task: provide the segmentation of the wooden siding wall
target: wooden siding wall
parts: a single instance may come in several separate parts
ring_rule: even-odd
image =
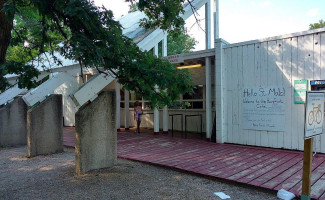
[[[231,143],[298,150],[303,150],[304,132],[304,104],[294,104],[294,80],[307,79],[308,81],[313,80],[325,80],[325,32],[319,32],[306,35],[301,35],[290,37],[285,37],[274,40],[239,44],[238,46],[234,45],[227,45],[223,47],[226,83],[225,109],[224,116],[226,123],[226,142]],[[242,127],[242,111],[241,96],[242,88],[258,87],[261,86],[278,86],[285,87],[286,91],[286,97],[285,132],[258,131],[254,130],[244,130]],[[317,136],[314,141],[314,151],[325,153],[325,134],[322,136]]]

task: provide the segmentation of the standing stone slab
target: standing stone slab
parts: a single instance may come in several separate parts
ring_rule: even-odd
[[[76,143],[75,147],[76,165],[76,173],[81,174],[91,170],[109,167],[115,165],[117,158],[117,135],[115,113],[116,111],[115,106],[115,96],[114,92],[103,92],[92,102],[80,108],[76,114]]]
[[[27,111],[27,137],[28,153],[28,157],[31,157],[39,155],[55,153],[63,151],[63,118],[62,99],[62,95],[52,94],[46,99],[38,105]]]
[[[27,109],[28,109],[26,104],[21,97],[19,97],[4,107],[0,109],[0,146],[5,146],[26,145],[27,139],[26,140],[27,130],[26,124],[27,116]]]

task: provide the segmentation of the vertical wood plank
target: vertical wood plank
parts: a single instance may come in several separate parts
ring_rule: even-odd
[[[320,48],[320,60],[319,62],[321,70],[320,69],[321,78],[319,78],[325,80],[325,33],[321,33],[320,36],[320,42],[319,40]],[[325,153],[325,134],[324,134],[320,136],[320,152]],[[325,132],[325,124],[324,126],[323,133]]]
[[[316,80],[320,80],[321,78],[321,70],[320,55],[321,51],[320,46],[320,34],[316,33],[318,34],[313,34],[314,38],[313,39],[313,70],[314,68],[313,74],[313,78]],[[320,152],[321,142],[321,136],[319,135],[315,137],[313,142],[314,144],[314,151],[319,152]]]
[[[221,83],[221,89],[220,93],[221,97],[221,105],[223,105],[221,109],[222,115],[222,120],[221,118],[222,123],[221,132],[223,133],[222,136],[222,140],[225,142],[227,142],[228,136],[228,128],[227,121],[228,113],[227,108],[228,104],[227,99],[228,99],[227,94],[227,80],[225,80],[227,77],[227,66],[228,68],[229,64],[227,64],[227,56],[230,56],[227,52],[225,48],[221,48],[223,49],[221,50],[223,54],[221,58],[222,59],[221,74],[222,72]]]
[[[302,36],[298,37],[298,73],[297,75],[299,80],[302,79],[306,79],[305,72],[306,71],[305,66],[305,61],[307,53],[305,49],[305,36]],[[297,110],[297,128],[298,136],[297,134],[298,142],[298,148],[299,150],[303,150],[304,140],[304,104],[296,104]]]
[[[255,87],[257,87],[261,86],[261,59],[260,55],[261,43],[256,43],[254,47],[254,67]],[[255,145],[260,146],[261,146],[261,131],[255,131]]]
[[[233,143],[232,118],[232,105],[233,107],[231,100],[232,102],[232,74],[231,76],[232,69],[231,71],[232,65],[232,48],[227,48],[226,50],[225,48],[227,66],[226,70],[227,78],[226,82],[227,84],[227,88],[226,92],[227,96],[227,108],[225,114],[226,112],[227,118],[227,142],[229,143]]]
[[[233,138],[232,139],[233,143],[238,143],[239,139],[238,138],[238,97],[239,99],[238,92],[238,47],[233,47],[232,50],[232,67],[231,71],[232,89],[232,100],[231,98],[232,104],[232,136]]]
[[[292,54],[292,47],[291,43],[293,39],[289,38],[283,40],[283,87],[285,88],[286,92],[285,100],[286,102],[285,120],[286,125],[284,134],[283,139],[283,147],[287,149],[291,149],[292,131],[292,125],[291,127],[292,121],[292,115],[291,104],[293,104],[293,89],[291,83],[292,85],[292,70],[291,66]]]
[[[237,90],[238,100],[238,120],[239,124],[238,137],[238,143],[240,144],[244,144],[244,135],[242,127],[242,101],[241,94],[243,86],[243,46],[239,46],[238,49],[238,70],[238,86]]]
[[[271,86],[278,85],[277,80],[277,75],[279,70],[276,64],[277,60],[277,52],[278,48],[277,43],[276,41],[269,41],[268,44],[268,67],[268,86]],[[269,141],[268,147],[272,147],[276,148],[278,146],[277,143],[278,142],[277,137],[278,132],[274,132],[268,131],[268,143]]]
[[[300,107],[304,107],[303,104],[294,104],[294,96],[292,99],[291,109],[292,111],[291,129],[291,133],[292,137],[291,142],[291,148],[297,150],[299,145],[299,140],[298,123],[302,121],[298,121],[298,117],[300,119],[301,114],[298,115],[298,110]],[[292,82],[291,84],[294,88],[294,81],[300,79],[298,74],[298,39],[297,37],[293,37],[291,42],[292,48],[291,52],[292,56],[291,64],[292,72]]]
[[[315,80],[314,75],[315,75],[314,68],[315,70],[314,59],[314,35],[308,35],[304,36],[304,42],[303,49],[301,50],[305,51],[305,61],[304,65],[305,73],[305,78],[308,80],[309,84],[311,80]],[[317,145],[317,142],[316,144],[314,139],[314,144]]]
[[[248,63],[248,46],[246,45],[244,46],[243,47],[243,88],[246,88],[251,86],[248,83],[251,75],[248,69],[249,68]],[[243,130],[243,140],[244,144],[248,144],[249,136],[249,130],[245,130],[247,129]]]
[[[251,77],[255,77],[255,64],[254,60],[255,46],[254,44],[249,44],[247,48],[247,68],[246,70],[248,71],[249,77],[247,80],[247,87],[256,87],[254,78]],[[249,130],[248,133],[249,134],[247,144],[250,145],[256,145],[256,131],[254,130]]]
[[[268,48],[268,44],[267,42],[263,42],[262,44],[261,42],[260,51],[261,69],[261,80],[260,85],[261,87],[265,87],[268,86],[268,71],[267,64]],[[261,146],[268,146],[268,135],[267,131],[261,131]]]
[[[276,55],[276,63],[275,63],[277,66],[277,86],[284,86],[284,81],[283,62],[283,41],[281,40],[277,40],[277,44]],[[279,148],[283,148],[284,144],[284,133],[283,131],[275,133],[277,134],[277,142],[276,147]]]

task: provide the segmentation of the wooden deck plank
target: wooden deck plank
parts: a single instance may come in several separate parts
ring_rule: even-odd
[[[268,173],[261,176],[255,179],[250,182],[249,183],[249,184],[257,186],[261,186],[268,181],[282,173],[289,168],[290,168],[295,165],[302,161],[303,157],[302,155],[298,155],[292,159],[289,160],[281,165],[277,166],[273,169],[269,171],[268,172]]]
[[[244,155],[233,157],[232,157],[229,159],[224,159],[219,161],[217,165],[213,166],[210,167],[204,170],[202,170],[202,173],[205,173],[212,176],[218,176],[218,174],[219,174],[217,170],[224,168],[226,169],[236,163],[249,159],[254,159],[252,158],[258,159],[263,155],[263,151],[261,150],[255,151],[250,149],[245,152]]]
[[[158,162],[161,162],[172,163],[179,160],[180,158],[181,157],[182,157],[184,150],[181,149],[179,152],[180,153],[173,153],[173,157],[171,159],[170,155],[169,157],[165,157],[159,160]],[[200,150],[198,149],[194,150],[199,152]],[[192,146],[191,149],[194,149]],[[227,149],[229,148],[224,148]],[[219,150],[222,151],[224,150]],[[183,161],[184,163],[184,160]]]
[[[311,198],[313,198],[317,199],[321,197],[323,194],[324,196],[325,190],[325,173],[323,170],[324,174],[312,185],[311,192]]]
[[[205,164],[205,165],[210,161],[214,160],[215,161],[221,157],[222,155],[226,153],[229,154],[229,152],[236,152],[237,155],[238,153],[238,149],[234,148],[232,151],[232,149],[224,148],[220,148],[220,150],[218,153],[218,149],[213,149],[212,152],[205,154],[201,154],[198,158],[197,156],[196,160],[190,159],[186,162],[181,163],[183,164],[177,165],[178,168],[182,168],[183,167],[187,169],[185,170],[188,170],[196,166],[201,166]]]
[[[311,185],[312,185],[324,174],[325,168],[324,157],[320,157],[318,156],[313,160],[312,165],[312,170]],[[291,192],[295,194],[300,194],[301,192],[302,186],[302,182],[300,181],[299,183],[289,190]]]
[[[231,164],[239,160],[240,159],[244,159],[247,155],[251,154],[254,150],[249,148],[239,148],[237,152],[233,152],[230,154],[223,154],[220,158],[216,159],[215,159],[211,162],[209,162],[209,164],[201,166],[195,169],[198,171],[201,171],[202,173],[205,171],[209,171],[217,169],[215,166],[220,166],[226,164]],[[256,150],[255,151],[256,153]]]
[[[225,152],[213,152],[213,156],[212,154],[211,158],[207,159],[207,161],[203,161],[199,163],[194,164],[188,167],[187,170],[194,172],[200,172],[200,171],[209,167],[212,165],[216,165],[220,160],[228,159],[226,158],[231,157],[239,155],[238,149],[233,148],[232,150],[228,150]],[[241,152],[243,152],[242,150]]]
[[[236,180],[239,182],[244,183],[248,183],[261,176],[267,173],[272,170],[278,166],[279,166],[285,163],[289,160],[292,159],[298,155],[295,154],[289,154],[272,163],[250,174],[239,179]]]
[[[149,131],[146,133],[144,129],[144,133],[139,135],[131,132],[119,132],[117,135],[117,152],[119,158],[130,159],[178,169],[199,174],[230,180],[264,188],[275,190],[284,189],[293,191],[299,195],[302,170],[302,152],[258,147],[236,145],[230,144],[218,144],[196,139],[186,139],[179,137],[172,137],[164,135],[155,136]],[[312,197],[325,200],[325,155],[321,154],[317,154],[313,162],[312,191]],[[75,142],[74,128],[64,128],[64,133],[63,137],[65,145],[74,146]]]
[[[243,171],[257,165],[262,164],[273,157],[278,153],[274,152],[269,152],[269,154],[267,154],[263,155],[263,157],[259,159],[257,159],[254,157],[250,160],[251,159],[246,160],[243,162],[238,163],[230,167],[225,170],[221,170],[219,174],[220,174],[219,177],[221,178],[225,178],[230,180],[232,179],[228,178]]]
[[[320,198],[319,196],[319,199],[317,200],[325,200],[325,191]]]
[[[272,189],[279,185],[296,173],[302,169],[302,163],[304,162],[297,162],[299,163],[289,168],[278,175],[265,183],[260,186],[264,188]]]
[[[249,175],[259,170],[264,168],[270,164],[274,163],[275,162],[288,155],[288,153],[280,153],[276,152],[275,156],[272,157],[262,163],[256,165],[242,171],[227,178],[230,180],[234,180],[234,181]]]

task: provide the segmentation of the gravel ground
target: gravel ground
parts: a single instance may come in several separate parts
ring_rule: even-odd
[[[26,147],[16,147],[14,148],[4,148],[0,149],[0,199],[108,199],[184,199],[188,200],[197,199],[221,199],[213,194],[215,192],[223,192],[231,197],[231,199],[250,200],[270,200],[277,199],[275,192],[270,192],[254,188],[236,184],[223,182],[215,179],[210,179],[173,170],[132,161],[122,159],[118,159],[117,165],[113,167],[99,170],[95,170],[85,175],[77,176],[74,172],[74,149],[65,149],[65,153],[30,158],[26,158],[27,152]]]

